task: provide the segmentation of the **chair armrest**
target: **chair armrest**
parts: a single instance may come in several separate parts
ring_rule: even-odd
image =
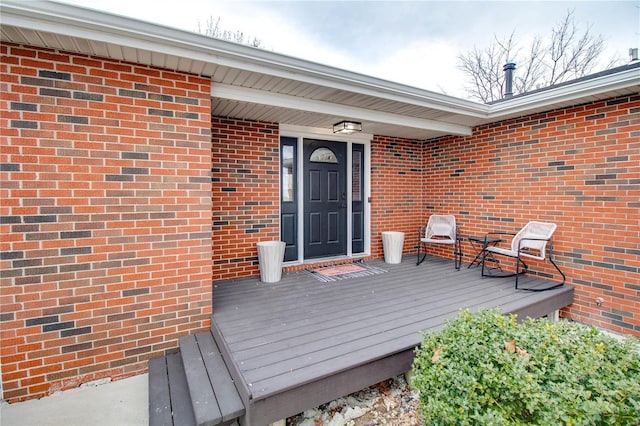
[[[518,242],[518,252],[520,252],[522,250],[520,249],[523,241],[545,241],[550,243],[551,245],[552,243],[551,238],[540,238],[522,237]]]
[[[550,242],[551,240],[551,238],[536,238],[524,237],[519,240],[521,241],[527,240],[534,241],[545,241]]]

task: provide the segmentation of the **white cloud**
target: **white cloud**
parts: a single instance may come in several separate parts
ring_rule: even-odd
[[[384,56],[376,63],[368,65],[366,71],[371,75],[420,88],[459,97],[464,97],[463,82],[465,78],[463,73],[457,69],[457,55],[460,50],[459,46],[445,41],[437,41],[433,42],[417,40],[396,51]]]

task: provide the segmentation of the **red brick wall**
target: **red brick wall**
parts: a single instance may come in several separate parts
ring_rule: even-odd
[[[383,258],[381,232],[388,231],[399,231],[405,233],[404,246],[404,256],[412,256],[416,253],[414,249],[418,236],[418,228],[425,223],[427,215],[424,206],[423,198],[425,191],[422,169],[423,149],[423,142],[380,136],[374,136],[371,147],[371,232],[372,244],[371,251],[374,258]]]
[[[559,226],[554,236],[556,259],[567,275],[568,283],[575,286],[575,303],[562,312],[568,318],[640,336],[640,96],[617,98],[493,124],[476,128],[471,137],[448,137],[427,142],[425,154],[426,207],[457,214],[463,233],[481,235],[491,230],[516,231],[530,220],[555,222]],[[531,269],[554,272],[547,264],[534,264]],[[465,244],[464,253],[470,253],[470,248]],[[595,302],[602,297],[602,307]]]
[[[256,243],[261,241],[280,240],[279,157],[279,124],[211,117],[212,147],[212,167],[213,267],[213,280],[227,279],[258,274],[257,250]]]
[[[178,336],[208,328],[211,309],[210,80],[154,68],[55,51],[2,44],[1,89],[0,215],[1,219],[0,265],[2,269],[0,307],[2,385],[4,398],[12,401],[44,395],[102,377],[118,378],[145,371],[148,359],[176,348]]]

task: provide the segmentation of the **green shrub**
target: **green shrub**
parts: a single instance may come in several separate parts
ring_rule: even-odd
[[[425,424],[430,425],[640,425],[640,357],[631,340],[621,343],[593,328],[563,321],[527,320],[519,325],[513,315],[503,316],[498,309],[477,312],[461,311],[457,319],[450,322],[438,333],[427,333],[421,346],[417,349],[413,367],[413,386],[419,390],[421,415]]]

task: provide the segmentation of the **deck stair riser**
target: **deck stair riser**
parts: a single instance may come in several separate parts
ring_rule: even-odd
[[[149,360],[149,410],[151,426],[178,425],[213,426],[232,424],[245,413],[245,409],[211,332],[204,332],[193,335],[185,336],[180,339],[180,353],[169,355],[165,357]]]

